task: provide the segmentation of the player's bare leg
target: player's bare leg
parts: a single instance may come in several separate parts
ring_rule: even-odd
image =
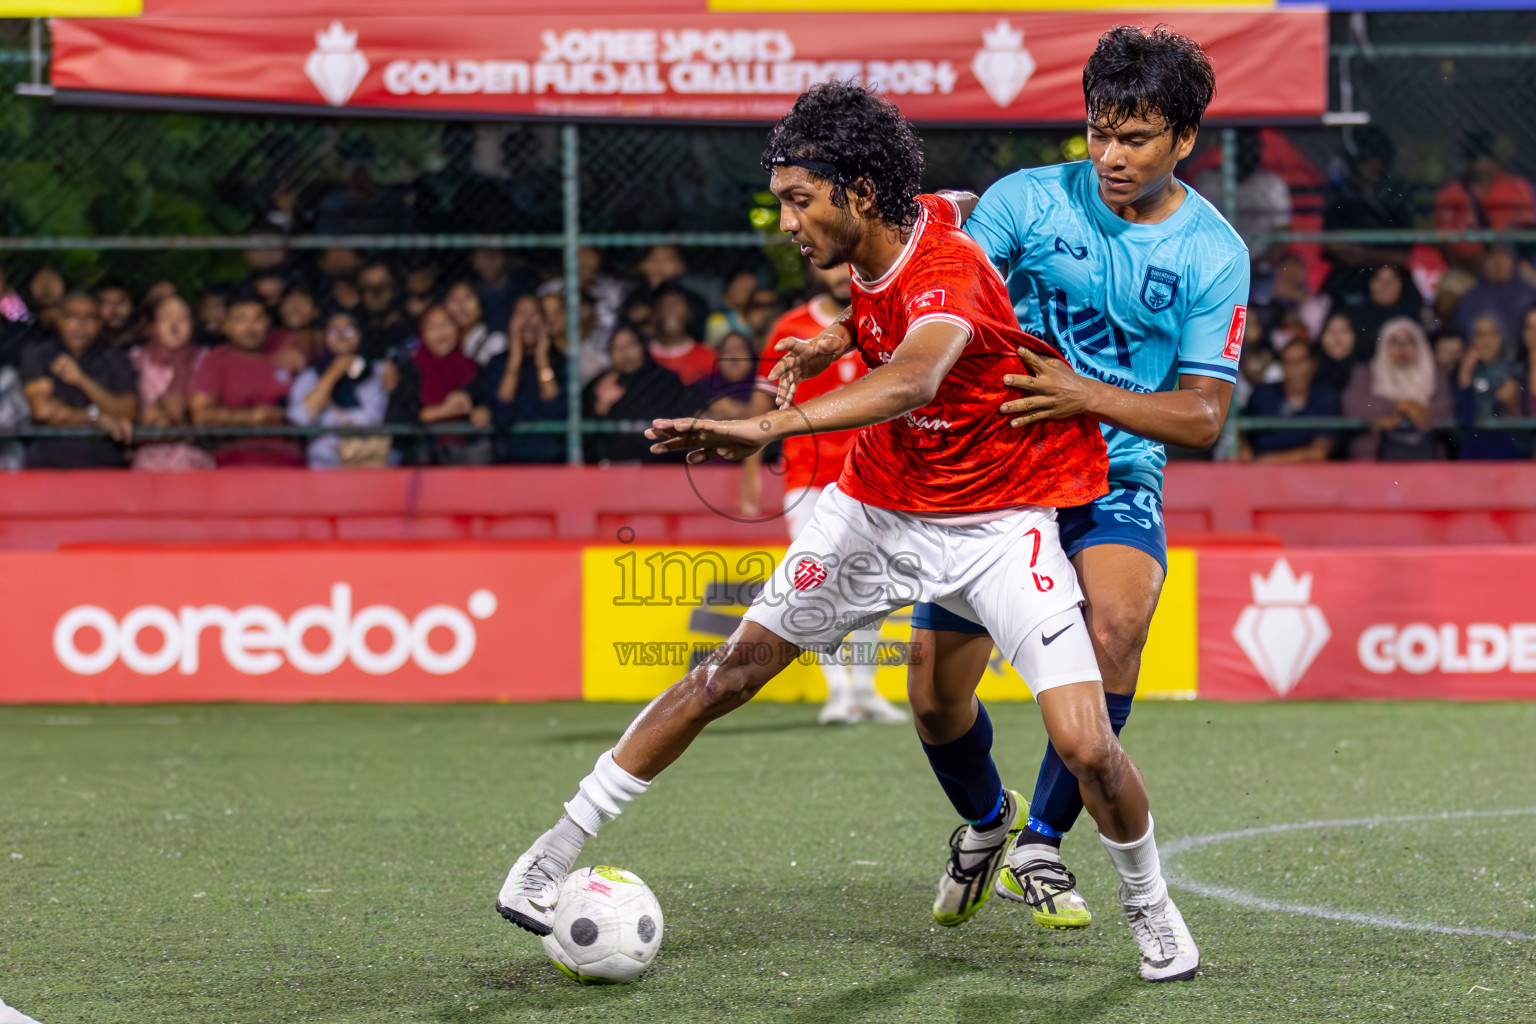
[[[1085,548],[1071,559],[1086,597],[1084,612],[1103,678],[1104,692],[1129,696],[1135,694],[1140,670],[1142,653],[1165,578],[1163,567],[1150,555],[1140,549],[1124,545],[1105,544]]]
[[[1100,838],[1121,878],[1119,895],[1131,932],[1141,952],[1140,977],[1153,982],[1184,980],[1193,977],[1199,967],[1199,952],[1181,914],[1171,898],[1162,874],[1142,772],[1124,751],[1110,724],[1099,682],[1052,687],[1036,695],[1052,745],[1078,781],[1082,800],[1099,827]],[[1008,854],[1015,875],[1028,878],[1031,847],[1023,832]]]
[[[975,692],[992,652],[993,642],[987,634],[969,634],[913,628],[909,643],[908,694],[918,735],[923,742],[932,745],[950,743],[968,731],[977,719],[978,703]]]
[[[745,620],[718,651],[651,702],[630,725],[615,748],[602,755],[554,827],[542,835],[514,864],[498,897],[497,909],[507,920],[541,936],[550,933],[559,887],[588,837],[595,836],[601,826],[619,815],[625,805],[644,792],[655,777],[680,756],[709,723],[747,703],[769,681],[799,656],[801,649],[752,620]]]
[[[1164,578],[1163,566],[1145,551],[1122,543],[1087,546],[1071,559],[1086,598],[1084,613],[1103,681],[1104,699],[1111,725],[1117,735],[1126,722],[1137,683],[1143,649]],[[997,891],[1000,896],[1030,905],[1035,922],[1053,928],[1085,927],[1093,920],[1086,903],[1073,887],[1061,888],[1072,877],[1060,857],[1061,838],[1078,818],[1083,808],[1078,779],[1049,744],[1042,761],[1026,827],[1018,842],[1029,849],[1017,859],[1031,871],[1022,877],[1007,867],[1000,876]]]
[[[1055,686],[1036,695],[1049,740],[1078,781],[1082,799],[1104,837],[1119,843],[1135,841],[1148,833],[1149,824],[1147,793],[1141,772],[1121,746],[1110,725],[1099,681]]]

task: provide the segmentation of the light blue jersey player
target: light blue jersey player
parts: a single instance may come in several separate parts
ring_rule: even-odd
[[[1167,569],[1161,493],[1165,443],[1205,449],[1219,437],[1238,370],[1249,284],[1249,257],[1241,238],[1208,202],[1173,177],[1175,166],[1190,153],[1215,85],[1214,73],[1197,43],[1166,30],[1122,27],[1104,34],[1084,71],[1089,161],[1024,170],[998,181],[981,199],[952,193],[970,232],[1005,278],[1023,328],[1054,343],[1067,362],[1028,357],[1032,376],[1008,378],[1025,396],[1002,407],[1019,424],[1085,412],[1101,420],[1109,449],[1110,491],[1090,506],[1057,510],[1061,539],[1084,588],[1086,619],[1097,653],[1110,726],[1118,734],[1129,713],[1147,633]],[[935,921],[952,926],[970,918],[992,893],[1029,905],[1038,924],[1059,928],[1086,927],[1092,917],[1060,857],[1060,842],[1085,805],[1108,797],[1081,767],[1083,752],[1048,748],[1027,814],[1018,795],[1003,788],[990,755],[992,730],[984,708],[970,698],[991,654],[991,638],[973,621],[933,604],[915,609],[909,692],[920,737],[940,783],[970,827],[956,830],[934,908]],[[1198,967],[1198,952],[1180,920],[1177,935],[1156,929],[1141,937],[1143,979],[1158,981],[1188,979]],[[1149,816],[1141,841],[1107,844],[1112,857],[1143,857],[1146,884],[1120,892],[1132,929],[1166,899]]]
[[[1173,390],[1181,377],[1205,377],[1235,384],[1249,288],[1249,257],[1244,243],[1218,211],[1195,191],[1186,187],[1184,200],[1168,219],[1149,225],[1122,220],[1102,199],[1092,161],[1018,171],[989,188],[964,226],[1006,278],[1023,329],[1053,342],[1079,374],[1130,392],[1145,394]],[[1166,570],[1166,545],[1161,508],[1164,445],[1107,422],[1102,426],[1109,451],[1111,492],[1088,509],[1060,514],[1068,555],[1094,544],[1121,543],[1145,551]]]

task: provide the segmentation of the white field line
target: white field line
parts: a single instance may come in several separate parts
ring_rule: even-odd
[[[1165,876],[1170,885],[1207,897],[1249,909],[1303,916],[1383,928],[1448,935],[1494,938],[1509,940],[1536,941],[1536,934],[1487,928],[1456,926],[1416,921],[1385,915],[1352,912],[1270,899],[1235,888],[1207,883],[1173,869],[1172,862],[1182,854],[1208,846],[1235,840],[1289,832],[1409,823],[1536,816],[1536,808],[1488,811],[1468,811],[1415,815],[1327,820],[1272,825],[1177,839],[1163,846]]]

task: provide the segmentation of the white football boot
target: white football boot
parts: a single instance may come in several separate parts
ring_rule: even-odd
[[[866,720],[881,724],[906,724],[909,720],[908,713],[876,692],[870,691],[855,695],[855,703]]]
[[[514,863],[498,895],[495,909],[508,921],[539,936],[551,935],[560,887],[579,852],[567,841],[548,831]]]
[[[1139,972],[1142,979],[1149,982],[1163,982],[1187,980],[1194,977],[1200,965],[1199,951],[1180,912],[1168,894],[1150,904],[1130,901],[1125,886],[1121,885],[1120,896],[1131,932],[1139,947],[1141,955]]]

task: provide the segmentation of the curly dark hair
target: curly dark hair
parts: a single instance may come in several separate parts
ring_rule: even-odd
[[[1089,122],[1114,128],[1132,118],[1164,120],[1176,138],[1189,129],[1196,129],[1215,94],[1215,75],[1206,53],[1197,42],[1159,25],[1149,31],[1133,26],[1119,26],[1104,32],[1083,70],[1083,86]]]
[[[905,228],[915,220],[924,161],[921,139],[892,102],[853,82],[835,81],[816,85],[801,95],[770,133],[761,161],[765,171],[786,165],[804,166],[813,176],[832,183],[832,203],[847,210],[849,190],[861,196],[872,193],[876,213],[890,227]]]

